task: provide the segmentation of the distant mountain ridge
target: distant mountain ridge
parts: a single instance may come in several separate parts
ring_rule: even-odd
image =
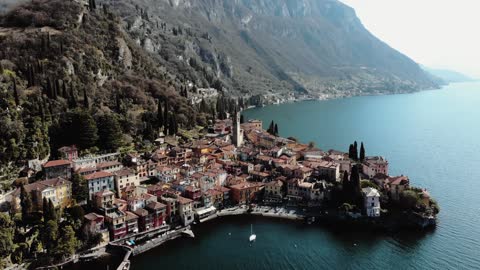
[[[461,82],[465,82],[474,81],[474,79],[466,75],[456,71],[445,69],[439,69],[431,68],[423,66],[422,68],[426,71],[435,76],[440,78],[446,82],[449,83]]]
[[[438,82],[420,68],[413,60],[393,49],[366,30],[357,17],[353,9],[335,0],[132,0],[96,0],[113,7],[124,20],[126,30],[141,45],[156,56],[171,72],[202,86],[206,86],[201,73],[212,73],[231,95],[272,95],[291,92],[298,94],[306,93],[333,97],[338,96],[406,92],[439,87]]]

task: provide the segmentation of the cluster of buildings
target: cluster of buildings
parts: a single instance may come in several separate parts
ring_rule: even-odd
[[[105,239],[115,240],[124,238],[134,234],[178,226],[186,226],[197,220],[201,220],[226,207],[257,202],[268,204],[289,204],[311,206],[319,206],[331,196],[331,187],[342,178],[343,172],[350,172],[356,162],[349,159],[348,154],[334,150],[324,151],[292,140],[274,136],[263,130],[261,121],[253,120],[240,124],[239,114],[234,119],[218,120],[212,132],[199,139],[180,145],[170,145],[160,138],[161,142],[152,153],[143,154],[131,153],[124,156],[116,153],[80,157],[75,146],[59,148],[60,159],[43,164],[45,180],[26,185],[24,189],[33,194],[35,206],[41,209],[43,198],[49,199],[58,207],[68,207],[72,201],[72,184],[70,180],[73,174],[83,175],[88,187],[88,199],[85,203],[89,205],[92,212],[85,215],[86,227],[93,232],[103,232]],[[388,177],[388,161],[381,157],[368,157],[361,165],[363,178],[370,179],[391,193],[395,200],[409,184],[408,177]],[[379,191],[372,188],[363,189],[366,215],[375,217],[380,215]]]

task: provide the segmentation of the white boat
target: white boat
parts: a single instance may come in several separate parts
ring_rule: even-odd
[[[249,238],[250,243],[251,242],[254,242],[256,240],[256,236],[253,232],[253,225],[251,225],[251,234]]]

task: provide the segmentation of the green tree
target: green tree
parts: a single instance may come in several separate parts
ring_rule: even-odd
[[[172,136],[176,134],[175,131],[176,127],[175,118],[173,114],[171,117],[170,115],[169,122],[169,126],[168,133],[171,137]]]
[[[47,254],[52,255],[55,253],[54,248],[56,245],[57,240],[58,236],[58,223],[53,220],[49,220],[43,228],[42,235],[42,242],[43,246],[47,249]]]
[[[81,225],[82,225],[85,213],[82,207],[78,205],[76,205],[68,209],[68,218],[71,222],[72,223],[72,227],[76,230],[80,229]]]
[[[274,133],[274,126],[275,124],[273,120],[272,120],[270,124],[268,130],[267,128],[267,132],[273,135]]]
[[[0,258],[4,258],[8,256],[12,251],[14,247],[13,239],[14,237],[14,223],[11,219],[10,216],[4,213],[0,213]]]
[[[369,180],[361,180],[361,188],[365,188],[369,187],[374,188],[378,190],[380,190],[378,185],[377,185],[371,181]]]
[[[50,209],[49,208],[48,202],[46,197],[44,197],[42,203],[42,208],[43,218],[45,225],[50,219],[51,221],[51,214],[49,212]]]
[[[350,179],[352,187],[353,196],[357,199],[360,195],[361,197],[361,187],[360,176],[359,167],[356,165],[352,167],[352,169]]]
[[[349,146],[349,150],[348,154],[349,152],[349,157],[350,159],[354,159],[353,154],[354,153],[353,148],[354,147],[353,144],[350,144]]]
[[[163,116],[164,125],[167,125],[168,123],[169,107],[168,99],[165,99],[164,108],[164,118]]]
[[[405,209],[411,209],[415,207],[419,199],[419,197],[418,193],[412,190],[404,190],[400,195],[400,202],[401,206]]]
[[[82,149],[87,149],[96,146],[98,138],[98,131],[96,123],[91,115],[88,111],[80,111],[75,114],[74,125],[74,131],[77,132],[78,140],[77,145]]]
[[[157,112],[157,124],[158,128],[162,128],[164,124],[164,117],[162,107],[162,103],[159,99],[158,103]]]
[[[48,220],[58,221],[57,220],[57,211],[55,210],[55,206],[53,204],[52,200],[48,200],[48,215],[49,213]]]
[[[244,115],[242,114],[240,117],[240,123],[242,123],[240,124],[245,123]]]
[[[360,161],[364,161],[365,159],[365,150],[363,142],[361,143],[360,152]]]
[[[30,215],[33,209],[33,206],[30,194],[26,191],[25,187],[22,184],[20,194],[20,202],[22,210],[22,221],[25,227],[29,222],[30,220]]]
[[[12,75],[13,85],[13,92],[16,106],[19,106],[20,104],[20,100],[18,91],[16,81],[16,80]]]
[[[100,149],[110,151],[116,151],[122,144],[122,136],[123,136],[121,127],[116,117],[116,116],[110,114],[106,114],[99,117],[97,121],[99,142],[98,144]]]
[[[72,195],[74,199],[78,202],[80,202],[84,201],[88,199],[88,187],[87,182],[84,178],[84,177],[77,173],[74,173],[72,177]]]
[[[272,135],[276,136],[279,136],[279,133],[278,126],[275,122],[274,129],[274,134]]]
[[[17,264],[21,264],[23,260],[23,248],[19,246],[17,246],[13,252],[11,256],[11,259],[13,263]]]
[[[86,91],[86,89],[84,89],[83,94],[83,99],[84,107],[87,111],[89,108],[89,102],[88,97]]]
[[[70,92],[68,102],[68,107],[71,109],[76,108],[78,106],[77,103],[77,99],[73,89],[73,87],[74,86],[70,85]]]
[[[78,241],[76,237],[75,238],[75,233],[72,227],[68,225],[63,227],[62,226],[60,236],[58,240],[57,246],[55,248],[55,254],[60,257],[63,258],[71,256],[74,254],[76,249],[78,245]]]
[[[43,250],[43,247],[41,241],[39,241],[36,237],[32,242],[31,246],[30,247],[30,253],[33,254],[37,253]]]
[[[97,246],[102,242],[103,238],[103,237],[101,233],[94,233],[89,237],[88,246],[93,247]]]

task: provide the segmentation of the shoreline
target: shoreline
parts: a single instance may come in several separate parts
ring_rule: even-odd
[[[265,103],[258,105],[252,105],[244,109],[246,110],[265,107],[267,106],[294,103],[308,101],[323,101],[349,98],[371,96],[380,96],[395,95],[412,94],[419,93],[425,91],[431,91],[440,90],[452,84],[453,83],[449,83],[444,85],[441,85],[437,88],[431,88],[421,89],[409,91],[408,90],[395,92],[387,92],[365,93],[353,94],[347,93],[338,95],[318,94],[308,94],[303,96],[297,97],[286,96],[280,95],[278,96],[274,94],[270,95],[256,95],[264,99]]]
[[[128,270],[131,266],[131,258],[142,254],[151,250],[159,247],[166,243],[185,236],[195,238],[192,230],[196,225],[200,225],[212,221],[218,221],[225,217],[257,217],[275,220],[294,221],[304,221],[305,225],[318,226],[324,229],[331,230],[342,230],[346,229],[350,230],[352,225],[360,232],[364,232],[372,231],[386,233],[397,231],[412,231],[413,227],[397,226],[389,226],[393,223],[401,218],[397,216],[392,219],[377,220],[367,219],[355,219],[333,214],[322,216],[317,216],[314,222],[307,222],[309,215],[302,213],[299,207],[281,207],[257,205],[253,210],[250,210],[244,205],[220,210],[213,214],[191,225],[163,233],[147,240],[144,244],[133,247],[117,243],[109,243],[110,251],[104,250],[104,252],[92,260],[94,260],[120,252],[123,259],[115,269],[120,270]],[[417,230],[417,232],[428,233],[428,230]]]

